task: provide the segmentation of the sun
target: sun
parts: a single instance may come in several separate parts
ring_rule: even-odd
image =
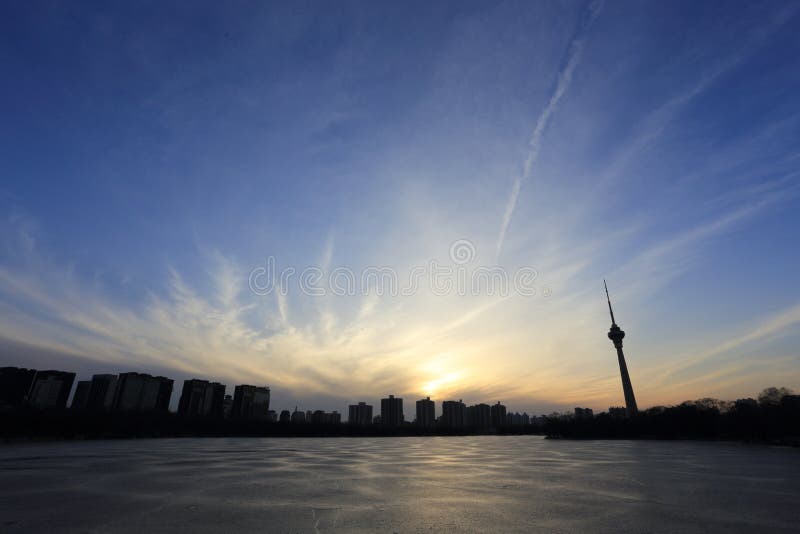
[[[430,379],[422,385],[421,389],[425,395],[433,397],[442,392],[447,393],[452,390],[455,385],[459,382],[462,376],[462,373],[458,371],[451,371],[443,374],[435,378]]]

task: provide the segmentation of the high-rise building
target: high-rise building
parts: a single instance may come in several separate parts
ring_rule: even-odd
[[[16,367],[2,367],[0,370],[0,406],[17,407],[26,403],[29,394],[36,374],[36,370]]]
[[[142,393],[145,385],[145,377],[146,375],[134,372],[120,373],[115,394],[113,409],[117,411],[138,411],[142,397]]]
[[[159,398],[159,393],[161,385],[159,380],[155,377],[148,375],[144,379],[144,383],[142,387],[141,397],[138,408],[141,411],[154,411]]]
[[[480,404],[472,405],[467,410],[467,426],[477,429],[485,430],[491,428],[491,409],[489,405],[482,403]]]
[[[168,412],[174,386],[174,380],[162,376],[158,376],[154,378],[159,382],[159,386],[155,409],[157,412]]]
[[[369,405],[364,402],[359,402],[358,404],[349,406],[348,423],[352,425],[365,426],[372,424],[373,414],[373,406]]]
[[[279,422],[282,423],[289,423],[291,420],[291,412],[288,410],[282,410],[279,417]]]
[[[270,389],[267,387],[261,387],[249,385],[239,385],[235,387],[231,417],[246,419],[267,419],[269,409],[270,397]]]
[[[394,397],[394,395],[389,395],[389,397],[381,399],[381,424],[385,426],[398,426],[402,425],[404,421],[403,406],[403,399]]]
[[[75,373],[51,370],[37,371],[31,389],[28,399],[29,404],[37,408],[44,409],[61,409],[65,408],[75,377]]]
[[[70,406],[71,410],[82,411],[86,410],[88,403],[91,384],[90,379],[85,381],[79,381],[76,386],[76,389]]]
[[[306,421],[306,413],[302,411],[299,411],[296,406],[294,413],[292,411],[291,418],[291,422],[294,423],[305,423]]]
[[[336,411],[330,412],[326,412],[322,410],[317,410],[312,413],[310,421],[307,418],[307,421],[317,425],[324,425],[341,424],[341,415]]]
[[[491,427],[497,428],[506,425],[507,408],[498,401],[495,405],[491,406],[490,414],[491,422]]]
[[[156,377],[143,373],[130,372],[120,374],[117,380],[114,397],[113,410],[124,411],[147,412],[156,411],[167,411],[172,390],[173,380],[161,376]]]
[[[118,379],[117,375],[109,374],[95,374],[92,378],[87,405],[87,409],[91,411],[110,411],[113,407]]]
[[[233,397],[226,394],[224,398],[223,405],[223,409],[224,417],[227,418],[231,417],[232,413],[233,405]]]
[[[112,406],[112,410],[117,411],[136,411],[138,407],[144,381],[138,373],[131,372],[127,373],[120,373],[117,379]]]
[[[416,425],[424,427],[433,427],[435,423],[435,403],[428,396],[427,398],[416,401]]]
[[[327,420],[326,413],[322,410],[316,410],[312,412],[311,417],[308,421],[316,425],[326,424]]]
[[[206,416],[223,418],[224,412],[225,385],[215,382],[210,382],[206,380],[194,379],[184,381],[181,397],[179,403],[178,414],[188,417],[206,417]]]
[[[530,418],[526,412],[521,414],[517,412],[513,413],[508,412],[506,418],[507,424],[514,426],[526,426],[530,424]]]
[[[212,382],[210,385],[210,391],[207,397],[206,407],[207,409],[207,414],[212,417],[223,418],[224,400],[226,386],[217,382]]]
[[[604,279],[604,285],[606,293],[612,324],[608,334],[609,339],[612,340],[617,352],[620,371],[626,407],[626,417],[633,417],[638,414],[638,410],[634,393],[623,352],[623,339],[626,333],[616,324],[608,292],[607,286]]]
[[[440,419],[440,425],[445,428],[461,428],[467,426],[467,408],[461,399],[457,401],[444,401],[442,404],[442,415]]]

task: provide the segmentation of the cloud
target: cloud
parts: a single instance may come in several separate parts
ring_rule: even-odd
[[[672,387],[701,382],[710,382],[717,374],[730,375],[732,366],[735,372],[736,365],[719,366],[722,360],[730,359],[738,349],[769,338],[786,334],[800,323],[800,302],[790,307],[762,319],[757,326],[740,335],[732,335],[731,338],[699,353],[687,356],[678,362],[671,362],[660,372],[659,382],[663,385],[668,385]],[[704,370],[712,361],[717,363],[711,371]],[[748,367],[754,362],[748,357],[743,363]]]
[[[557,108],[560,101],[571,85],[574,72],[580,61],[586,35],[591,25],[599,15],[603,5],[603,1],[594,1],[588,7],[582,18],[580,25],[567,50],[565,64],[558,74],[556,86],[547,103],[537,120],[529,142],[529,150],[521,174],[515,177],[502,219],[499,234],[496,241],[495,259],[499,258],[508,228],[515,210],[522,185],[529,180],[540,153],[543,136],[550,121]]]
[[[798,9],[794,7],[780,11],[765,24],[748,35],[743,35],[740,48],[729,55],[715,61],[711,66],[704,69],[696,79],[684,90],[676,93],[644,117],[629,140],[617,154],[612,163],[597,181],[593,193],[599,189],[607,189],[624,177],[624,170],[643,152],[654,145],[656,141],[690,102],[710,89],[724,77],[733,71],[763,47],[768,40],[773,35],[794,16]]]
[[[660,241],[651,242],[630,260],[613,271],[612,275],[619,280],[625,280],[626,292],[642,298],[655,292],[665,284],[690,268],[690,263],[705,243],[735,226],[762,213],[765,209],[778,203],[787,201],[791,197],[792,187],[767,192],[759,197],[752,198],[715,218],[699,222]]]

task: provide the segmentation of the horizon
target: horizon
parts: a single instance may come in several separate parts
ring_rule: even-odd
[[[438,418],[442,413],[442,402],[460,402],[466,407],[481,405],[489,406],[501,405],[508,410],[508,414],[528,415],[533,418],[555,415],[572,415],[575,410],[588,408],[600,414],[610,413],[611,409],[626,410],[624,402],[604,408],[596,408],[576,406],[562,411],[555,410],[549,413],[520,411],[500,400],[478,399],[464,399],[457,396],[450,398],[433,398],[429,396],[411,399],[389,393],[377,398],[350,400],[343,407],[350,408],[363,403],[372,408],[381,407],[381,401],[393,398],[399,399],[404,405],[403,410],[409,409],[409,416],[415,416],[417,402],[428,400],[434,403],[434,415]],[[182,383],[199,380],[212,384],[221,384],[225,389],[225,398],[234,398],[234,390],[239,387],[264,388],[271,394],[272,390],[268,384],[224,384],[212,378],[205,379],[191,378],[179,380],[167,376],[157,375],[143,371],[137,371],[94,373],[82,377],[67,369],[30,369],[39,372],[56,372],[74,375],[68,394],[65,399],[66,405],[72,409],[79,382],[84,381],[91,383],[94,375],[105,376],[111,375],[116,376],[125,373],[143,374],[151,377],[168,379],[172,384],[170,399],[166,409],[171,413],[179,413],[178,405],[182,395]],[[774,390],[777,394],[794,395],[794,390],[780,386],[769,386],[754,394],[735,399],[719,399],[711,397],[701,397],[680,401],[667,405],[644,406],[640,411],[644,412],[657,408],[673,408],[679,405],[701,401],[719,401],[723,404],[728,403],[733,407],[734,403],[740,401],[755,401],[770,390]],[[270,402],[269,410],[277,415],[283,412],[298,412],[308,413],[320,410],[329,413],[347,414],[347,409],[334,408],[329,410],[314,406],[304,406],[300,410],[300,405],[276,407]],[[108,413],[117,413],[124,411],[116,408],[107,408]],[[403,419],[407,423],[412,423],[416,419]],[[13,368],[24,369],[19,366],[9,366]],[[380,409],[375,414],[381,415]],[[86,407],[77,409],[84,411]],[[159,407],[154,411],[160,411]]]
[[[800,389],[800,252],[796,246],[800,221],[800,99],[800,6],[787,3],[592,3],[460,3],[259,5],[237,11],[211,2],[180,6],[99,6],[76,13],[69,4],[3,5],[0,20],[4,79],[0,200],[0,366],[66,370],[82,381],[98,373],[144,372],[181,381],[195,377],[225,383],[269,386],[273,405],[339,412],[362,400],[375,406],[390,393],[405,399],[451,400],[495,404],[532,415],[583,407],[599,411],[625,404],[602,280],[606,279],[616,321],[625,332],[625,356],[637,402],[644,408],[702,398],[745,399],[770,386]]]

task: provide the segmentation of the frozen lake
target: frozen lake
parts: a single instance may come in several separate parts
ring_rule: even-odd
[[[282,439],[249,438],[71,442],[0,446],[0,532],[136,532],[147,531],[222,532],[535,532],[798,532],[800,521],[800,449],[721,443],[633,441],[550,441],[534,436],[482,436],[476,437]]]

